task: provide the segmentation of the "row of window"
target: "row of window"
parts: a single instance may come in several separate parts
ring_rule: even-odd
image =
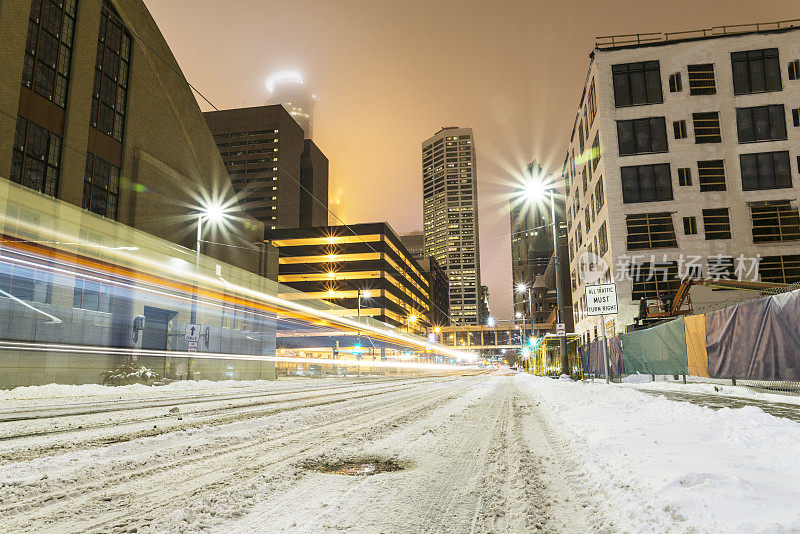
[[[788,150],[762,153],[743,154],[739,155],[742,191],[747,191],[792,188],[792,180]],[[620,168],[624,203],[633,203],[674,200],[670,164],[663,163],[648,165],[628,166]],[[701,192],[716,191],[723,191],[727,190],[723,160],[697,161],[698,173],[698,180]],[[678,168],[678,186],[691,186],[693,182],[690,168]]]
[[[612,73],[615,107],[624,107],[651,104],[659,104],[663,102],[660,68],[660,64],[658,60],[612,65]],[[735,52],[731,53],[731,64],[734,94],[739,95],[778,91],[782,90],[779,55],[777,48]],[[687,66],[690,94],[695,95],[716,94],[714,64],[697,64]],[[669,76],[669,92],[682,92],[682,83],[680,72]],[[797,79],[800,75],[800,62],[796,60],[789,63],[789,79]]]
[[[800,214],[788,199],[750,203],[750,208],[752,223],[752,237],[754,243],[780,242],[788,242],[800,240]],[[628,250],[634,250],[677,247],[677,240],[671,212],[632,214],[626,216],[627,244]],[[710,208],[701,210],[706,240],[732,239],[729,208]],[[697,222],[695,217],[683,217],[684,235],[697,235]]]
[[[617,121],[618,146],[620,156],[660,153],[668,152],[668,143],[666,131],[666,122],[664,117],[650,117],[630,120]],[[736,109],[738,143],[748,143],[787,140],[787,132],[784,105],[768,105]],[[692,113],[695,138],[696,144],[713,143],[720,143],[722,139],[719,112]],[[675,139],[687,138],[686,120],[673,121],[673,133]],[[792,113],[794,126],[800,126],[800,109],[793,109]]]
[[[32,89],[38,94],[62,108],[66,106],[67,88],[70,70],[76,11],[76,0],[32,0],[29,21],[23,68],[22,84]]]

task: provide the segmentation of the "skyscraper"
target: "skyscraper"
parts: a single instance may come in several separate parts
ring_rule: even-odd
[[[327,225],[328,179],[328,160],[312,141],[304,138],[303,130],[282,104],[208,112],[204,113],[243,209],[270,228],[293,228]]]
[[[423,223],[425,238],[425,253],[435,258],[447,273],[449,284],[450,318],[456,324],[479,324],[480,257],[479,252],[476,161],[472,128],[445,127],[422,143],[423,207]]]
[[[305,84],[302,74],[297,71],[281,71],[271,74],[265,82],[271,95],[267,103],[283,105],[291,116],[302,128],[306,139],[312,139],[314,96]]]

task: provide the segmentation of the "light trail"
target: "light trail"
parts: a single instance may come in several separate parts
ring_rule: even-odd
[[[275,356],[251,354],[238,354],[207,352],[194,352],[105,347],[25,342],[0,341],[0,349],[16,350],[32,352],[44,352],[73,353],[97,355],[121,355],[171,357],[199,359],[222,359],[292,363],[368,367],[431,370],[464,370],[472,366],[444,364],[362,359],[335,359]]]

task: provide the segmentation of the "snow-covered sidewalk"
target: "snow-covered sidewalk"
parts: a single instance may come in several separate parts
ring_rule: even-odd
[[[628,386],[562,381],[519,374],[516,380],[535,393],[551,426],[558,429],[584,477],[585,492],[608,502],[607,513],[619,530],[639,532],[672,531],[731,532],[798,532],[800,526],[800,424],[786,419],[773,417],[754,407],[716,410],[644,394]]]

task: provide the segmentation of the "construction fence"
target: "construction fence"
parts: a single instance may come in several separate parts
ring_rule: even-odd
[[[681,317],[650,328],[616,336],[610,339],[608,348],[612,376],[637,374],[668,375],[689,375],[703,378],[782,383],[788,387],[776,389],[800,390],[800,289],[739,303],[704,314]],[[580,348],[584,373],[596,376],[605,376],[601,342],[595,341]]]

